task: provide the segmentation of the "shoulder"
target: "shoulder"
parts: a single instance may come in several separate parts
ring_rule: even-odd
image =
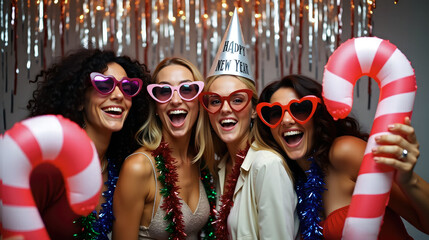
[[[273,149],[268,147],[262,146],[256,142],[253,142],[250,148],[249,149],[248,155],[257,161],[259,165],[270,165],[272,164],[276,165],[280,163],[280,164],[284,162],[284,159],[282,155]]]
[[[248,176],[249,182],[254,184],[256,188],[265,193],[272,192],[287,192],[294,193],[292,176],[289,173],[287,165],[281,156],[275,152],[270,150],[260,150],[256,151],[248,151],[254,159],[250,168]],[[273,191],[267,189],[269,189],[276,189]]]
[[[354,171],[359,168],[362,161],[367,143],[363,140],[359,138],[351,136],[342,136],[335,139],[330,149],[329,156],[330,161],[333,167],[338,170],[348,170],[346,171],[352,170]]]
[[[151,154],[151,152],[144,148],[138,148],[134,153],[130,155],[125,159],[121,169],[121,175],[129,176],[130,177],[134,177],[145,178],[153,175],[154,170],[155,166],[155,162],[153,157]]]
[[[342,136],[335,139],[330,149],[330,153],[329,154],[331,161],[344,159],[356,154],[363,154],[364,151],[366,146],[366,142],[363,140],[359,138],[351,136]]]
[[[256,171],[260,171],[264,169],[268,170],[277,169],[277,170],[286,171],[286,164],[284,160],[280,155],[273,151],[267,150],[249,150],[248,156],[245,157],[249,157],[252,159],[252,163],[251,168]]]
[[[252,151],[252,153],[251,154],[258,160],[254,163],[256,164],[263,165],[275,165],[283,162],[284,161],[282,157],[278,154],[272,151],[266,150],[258,150],[256,151]]]

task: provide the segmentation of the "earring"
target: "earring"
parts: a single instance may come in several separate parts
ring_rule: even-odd
[[[252,129],[253,128],[254,120],[255,119],[251,119],[250,125],[250,129]]]

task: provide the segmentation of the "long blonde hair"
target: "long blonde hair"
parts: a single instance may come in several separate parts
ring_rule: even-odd
[[[197,129],[202,130],[202,134],[199,134],[196,139],[196,145],[199,146],[199,150],[197,156],[201,157],[205,160],[205,164],[212,174],[216,176],[218,174],[215,172],[216,164],[216,158],[223,156],[227,152],[227,148],[225,143],[219,138],[211,125],[209,118],[208,113],[204,108],[200,108],[200,115],[197,124]],[[253,91],[251,103],[252,105],[252,109],[255,109],[258,101],[258,94],[254,82],[246,78],[238,76],[234,76],[246,85],[248,89]],[[218,75],[216,76],[210,77],[206,80],[204,91],[208,91],[208,90],[215,80],[222,75]],[[249,145],[252,142],[254,134],[255,129],[254,127],[248,131],[250,131],[248,141]]]
[[[162,123],[156,115],[156,101],[150,98],[149,110],[148,108],[149,117],[136,134],[136,138],[139,144],[145,147],[149,150],[155,150],[159,145],[162,139]],[[192,74],[195,81],[205,81],[198,69],[189,61],[185,59],[177,57],[169,57],[171,58],[166,58],[159,63],[153,73],[149,84],[156,83],[158,79],[158,75],[161,70],[166,67],[172,65],[178,65],[183,66],[190,70]],[[199,135],[201,132],[197,123],[196,127],[195,124],[192,131],[193,133],[191,139],[201,138]],[[192,161],[195,162],[199,160],[201,154],[197,154]],[[199,147],[196,143],[193,150],[199,153]]]

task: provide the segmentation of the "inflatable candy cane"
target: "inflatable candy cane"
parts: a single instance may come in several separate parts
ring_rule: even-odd
[[[335,119],[344,118],[350,113],[353,99],[353,89],[357,80],[364,75],[368,75],[378,83],[380,88],[380,96],[373,124],[362,164],[359,173],[343,231],[343,239],[377,239],[381,224],[388,201],[394,173],[393,168],[380,164],[375,164],[371,150],[376,144],[374,138],[379,135],[391,134],[387,131],[387,125],[395,123],[403,123],[405,116],[411,117],[417,87],[413,68],[403,53],[398,50],[395,46],[387,41],[374,37],[362,37],[348,40],[344,43],[333,53],[325,67],[323,83],[323,93],[324,101],[329,112]]]
[[[1,188],[0,203],[2,219],[1,231],[4,238],[20,235],[27,239],[49,239],[31,193],[29,181],[31,172],[39,163],[48,162],[59,168],[65,180],[65,185],[69,203],[74,212],[81,215],[88,215],[98,204],[102,185],[101,171],[97,152],[92,142],[83,130],[75,123],[61,116],[45,115],[25,120],[16,124],[2,136],[0,136],[1,166],[0,178]]]

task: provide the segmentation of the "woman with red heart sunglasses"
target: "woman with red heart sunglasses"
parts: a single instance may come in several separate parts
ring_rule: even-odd
[[[243,77],[225,74],[211,77],[207,80],[205,91],[200,96],[200,102],[204,109],[200,114],[201,125],[206,126],[204,130],[204,139],[199,140],[204,143],[205,152],[204,158],[208,166],[216,177],[217,181],[218,205],[218,213],[216,239],[240,239],[245,236],[251,239],[264,239],[268,237],[275,239],[295,239],[298,231],[298,221],[295,209],[297,199],[293,189],[293,184],[287,168],[281,155],[273,151],[270,147],[262,148],[259,141],[254,141],[255,127],[253,123],[256,117],[257,92],[253,81]]]
[[[267,145],[283,153],[296,179],[296,189],[299,200],[297,206],[300,219],[300,227],[303,239],[341,239],[342,231],[361,162],[363,157],[368,135],[360,132],[358,122],[354,119],[349,117],[335,121],[331,117],[321,99],[322,85],[312,79],[299,75],[290,75],[267,86],[262,92],[256,109],[259,117],[257,121],[258,130],[255,139],[263,139]],[[407,233],[400,216],[418,228],[428,233],[429,225],[429,206],[422,203],[429,202],[429,184],[412,171],[419,155],[418,142],[407,117],[404,124],[396,124],[389,127],[390,135],[382,135],[374,140],[381,145],[373,150],[375,161],[393,167],[397,170],[397,177],[390,196],[390,201],[385,213],[384,220],[378,239],[412,239]],[[402,158],[402,151],[405,147],[409,153]]]
[[[195,124],[198,118],[200,105],[197,98],[204,86],[203,78],[197,68],[186,59],[174,57],[165,59],[159,63],[153,73],[151,81],[146,89],[152,98],[148,111],[150,116],[137,133],[138,139],[142,146],[126,159],[122,167],[114,198],[114,211],[116,219],[113,232],[113,239],[198,239],[201,229],[207,225],[211,211],[206,189],[206,180],[210,180],[203,170],[200,161],[199,146],[195,144],[195,140],[201,131],[199,126]]]
[[[215,226],[216,228],[215,237],[220,240],[233,239],[296,239],[298,232],[298,219],[295,209],[297,200],[289,170],[280,153],[275,152],[270,147],[260,148],[261,144],[253,139],[256,128],[253,123],[257,117],[255,109],[258,98],[254,80],[240,27],[237,10],[235,10],[210,71],[205,86],[204,92],[200,94],[199,99],[202,106],[198,125],[204,126],[202,135],[196,139],[197,143],[204,151],[203,157],[208,167],[214,176],[216,185],[218,213]],[[241,50],[236,52],[232,48]]]

